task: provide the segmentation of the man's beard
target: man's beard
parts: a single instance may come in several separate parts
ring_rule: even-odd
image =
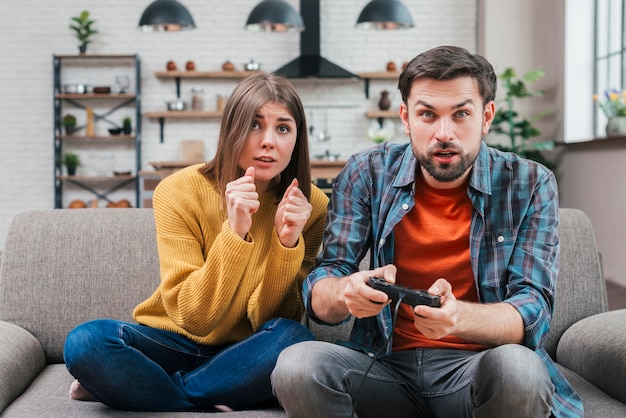
[[[421,154],[413,152],[419,164],[438,182],[452,182],[458,179],[472,166],[479,153],[472,154],[466,153],[455,145],[446,142],[438,146],[436,150],[454,150],[457,154],[457,161],[451,164],[442,164],[436,163],[433,157],[435,149],[429,149],[426,154]]]

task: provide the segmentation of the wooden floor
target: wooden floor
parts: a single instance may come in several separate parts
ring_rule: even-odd
[[[606,283],[608,299],[609,310],[613,310],[622,309],[626,308],[626,287],[611,281],[607,279]]]

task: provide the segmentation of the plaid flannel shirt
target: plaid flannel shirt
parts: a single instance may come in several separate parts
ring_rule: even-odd
[[[471,173],[468,190],[473,207],[470,235],[470,258],[480,303],[506,302],[514,306],[522,317],[524,325],[524,345],[535,351],[546,364],[555,387],[552,410],[555,417],[576,417],[584,415],[582,401],[542,346],[550,328],[559,266],[558,211],[558,190],[554,174],[541,165],[522,159],[515,154],[499,152],[483,143]],[[324,241],[324,247],[315,267],[304,282],[303,293],[307,314],[319,323],[311,308],[311,289],[317,281],[326,277],[343,277],[358,271],[360,262],[370,249],[370,269],[393,263],[393,228],[414,206],[414,174],[417,162],[408,143],[403,145],[384,143],[351,157],[334,183]],[[343,344],[369,352],[377,351],[392,331],[390,307],[386,306],[377,317],[356,319],[349,341]]]

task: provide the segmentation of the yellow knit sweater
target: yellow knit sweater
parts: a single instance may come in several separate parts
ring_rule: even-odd
[[[220,194],[213,184],[197,171],[201,164],[185,168],[165,178],[156,188],[153,198],[161,276],[161,282],[153,295],[136,307],[132,315],[138,323],[184,335],[198,343],[212,345],[237,342],[249,336],[268,320],[275,317],[283,317],[299,321],[303,312],[301,284],[313,265],[321,243],[327,212],[328,197],[313,185],[310,202],[314,209],[295,248],[284,248],[280,242],[274,228],[274,218],[277,207],[274,192],[259,195],[260,208],[253,216],[252,226],[245,241],[230,228]]]

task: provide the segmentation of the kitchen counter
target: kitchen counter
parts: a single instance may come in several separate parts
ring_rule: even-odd
[[[140,194],[142,207],[152,208],[152,194],[157,185],[161,180],[179,169],[197,162],[175,161],[159,163],[149,163],[158,168],[154,170],[143,170],[139,172],[140,180]],[[312,182],[322,189],[325,193],[330,194],[334,179],[345,165],[346,161],[310,160]]]
[[[313,179],[319,179],[323,178],[328,179],[334,179],[341,170],[345,165],[347,161],[340,161],[318,160],[310,160],[311,170],[311,175]]]

